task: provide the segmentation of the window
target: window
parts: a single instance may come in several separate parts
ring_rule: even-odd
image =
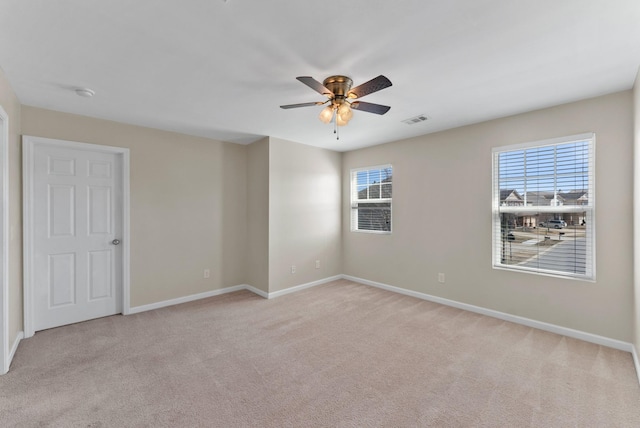
[[[585,134],[514,146],[494,148],[493,154],[493,267],[584,279],[595,280],[594,193],[594,134]]]
[[[392,181],[392,165],[383,166],[371,167],[351,170],[351,230],[384,233],[391,233]]]

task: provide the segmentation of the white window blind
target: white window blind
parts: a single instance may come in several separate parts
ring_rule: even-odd
[[[351,170],[351,230],[384,233],[391,233],[392,182],[392,165],[384,165]]]
[[[592,133],[521,145],[493,148],[493,267],[590,280],[595,280],[595,234],[594,153],[595,137]]]

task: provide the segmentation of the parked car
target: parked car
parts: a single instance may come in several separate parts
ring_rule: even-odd
[[[557,220],[553,219],[546,222],[541,222],[539,226],[543,227],[558,229],[566,228],[567,224],[564,220]]]

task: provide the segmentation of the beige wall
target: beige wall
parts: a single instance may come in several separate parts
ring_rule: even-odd
[[[341,274],[341,153],[299,144],[271,137],[270,141],[269,186],[269,290],[271,292]],[[320,269],[315,268],[315,260],[320,260]],[[291,265],[296,265],[296,274],[291,273]]]
[[[278,139],[266,138],[248,146],[237,145],[31,107],[22,106],[22,134],[130,148],[131,157],[131,303],[134,307],[245,283],[268,293],[335,275],[341,274],[341,235],[340,220],[341,154]],[[209,268],[212,273],[211,279],[203,279],[203,270]],[[289,268],[294,264],[298,267],[293,276]],[[315,260],[320,260],[321,268],[315,269]]]
[[[131,307],[138,306],[242,284],[245,280],[246,224],[246,184],[247,170],[246,147],[233,144],[36,108],[22,106],[22,134],[129,148],[131,167]],[[210,279],[203,279],[203,269],[211,269]]]
[[[11,348],[19,333],[23,330],[22,277],[22,205],[21,192],[22,188],[21,179],[21,146],[20,142],[21,112],[19,100],[7,80],[2,70],[0,70],[0,104],[8,115],[9,119],[9,216],[10,235],[9,248],[9,345]]]
[[[632,92],[626,91],[614,94],[406,140],[345,153],[343,159],[343,270],[345,274],[604,336],[625,341],[632,341],[633,282],[632,189],[633,177]],[[492,269],[491,250],[491,151],[492,147],[590,132],[596,132],[596,160],[597,282],[587,282]],[[393,234],[383,235],[349,232],[349,172],[351,168],[385,164],[394,164]],[[437,284],[438,272],[446,273],[446,284]]]
[[[245,284],[247,279],[246,270],[246,258],[248,241],[247,228],[248,199],[247,194],[247,147],[242,145],[223,143],[222,148],[222,165],[223,173],[221,186],[222,190],[222,198],[218,201],[221,203],[222,217],[217,220],[217,230],[221,230],[222,244],[219,248],[221,252],[222,282],[225,286]]]
[[[247,280],[248,284],[265,292],[269,292],[269,139],[265,138],[248,146],[247,179],[247,206],[248,210],[247,221],[248,240],[247,245]]]

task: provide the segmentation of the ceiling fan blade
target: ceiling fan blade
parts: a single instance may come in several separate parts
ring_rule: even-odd
[[[285,109],[297,108],[302,107],[312,106],[317,105],[321,105],[325,103],[321,102],[306,102],[308,103],[303,103],[284,105],[280,106],[280,108]]]
[[[382,115],[389,111],[390,106],[388,106],[377,104],[358,101],[354,101],[351,105],[351,108],[354,109],[371,113]]]
[[[388,87],[392,86],[392,82],[386,77],[381,75],[352,89],[348,93],[349,98],[360,98],[369,94],[379,91]]]
[[[334,95],[332,92],[319,82],[313,78],[309,76],[301,76],[296,78],[298,80],[308,86],[312,89],[323,95],[330,96]]]

